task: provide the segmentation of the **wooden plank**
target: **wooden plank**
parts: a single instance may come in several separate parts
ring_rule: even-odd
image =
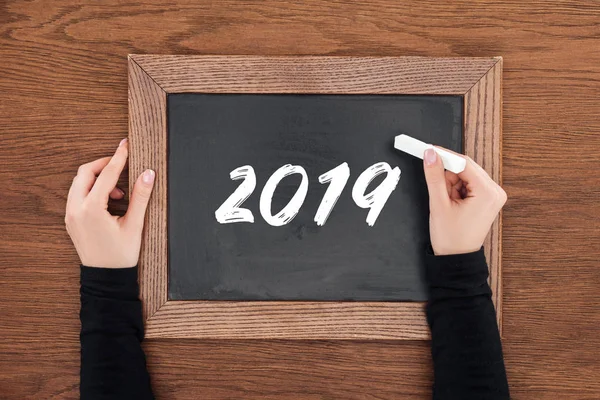
[[[464,143],[465,153],[485,169],[496,182],[502,185],[501,140],[501,119],[502,97],[501,87],[502,67],[502,58],[498,57],[497,62],[465,95],[464,124]],[[494,222],[484,244],[484,248],[490,273],[489,282],[493,293],[492,298],[495,304],[500,331],[502,332],[502,290],[501,267],[502,242],[501,237],[502,216],[501,212]]]
[[[301,93],[346,94],[465,94],[497,61],[493,58],[443,58],[421,57],[328,57],[208,56],[147,55],[130,55],[165,91],[176,93],[189,92],[212,93]]]
[[[167,216],[167,156],[166,113],[166,93],[130,58],[128,59],[129,75],[129,186],[130,194],[137,177],[147,168],[153,169],[156,173],[152,197],[147,209],[139,262],[140,286],[140,296],[143,300],[145,318],[150,318],[167,299],[167,271],[168,257]]]
[[[168,301],[146,323],[146,330],[148,338],[191,338],[214,339],[287,339],[310,340],[422,340],[429,338],[429,331],[425,320],[424,303],[356,302],[282,302],[182,301]]]

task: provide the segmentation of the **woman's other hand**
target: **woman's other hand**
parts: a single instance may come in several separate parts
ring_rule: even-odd
[[[66,227],[83,265],[92,267],[119,268],[134,267],[138,262],[145,214],[154,183],[155,173],[151,170],[147,170],[136,180],[127,213],[122,217],[112,215],[107,211],[109,198],[116,200],[124,198],[124,193],[115,186],[126,163],[128,155],[127,139],[123,139],[112,157],[106,157],[80,166],[69,192],[67,201],[65,221]]]

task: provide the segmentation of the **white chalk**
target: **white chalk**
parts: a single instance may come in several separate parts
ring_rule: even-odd
[[[423,159],[425,150],[431,148],[433,148],[441,158],[443,162],[444,168],[457,174],[465,170],[466,164],[466,159],[444,150],[434,147],[431,145],[404,134],[395,137],[394,147],[399,150],[421,159]]]

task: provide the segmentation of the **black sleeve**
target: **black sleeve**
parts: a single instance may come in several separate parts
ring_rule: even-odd
[[[426,257],[426,270],[429,289],[429,301],[427,307],[427,317],[432,337],[432,355],[434,367],[434,376],[433,399],[509,399],[509,391],[495,311],[491,298],[491,291],[487,282],[488,270],[483,250],[467,254],[444,256],[434,256],[430,249]]]
[[[121,269],[96,268],[81,266],[81,309],[80,313],[81,327],[80,341],[81,349],[80,390],[81,400],[100,399],[154,399],[151,389],[149,375],[146,368],[145,358],[141,345],[144,335],[141,303],[138,297],[139,291],[137,280],[137,267]]]

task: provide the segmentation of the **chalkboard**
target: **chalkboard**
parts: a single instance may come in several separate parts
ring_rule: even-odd
[[[419,161],[392,149],[393,136],[404,133],[463,152],[479,164],[497,182],[501,183],[502,57],[481,58],[162,55],[128,56],[129,144],[129,191],[141,173],[151,167],[157,174],[147,209],[139,261],[139,283],[147,338],[351,340],[425,340],[431,337],[425,314],[422,256],[427,238],[427,194]],[[501,220],[495,220],[484,244],[499,327],[501,323]]]
[[[463,97],[437,95],[219,94],[175,93],[167,96],[168,178],[168,300],[295,300],[330,301],[424,301],[427,297],[423,280],[424,254],[428,238],[428,197],[422,169],[422,161],[392,149],[394,137],[402,133],[460,152],[463,147]],[[264,219],[259,204],[266,182],[279,169],[287,163],[305,170],[308,187],[306,197],[294,218],[280,226],[273,226]],[[371,227],[366,222],[369,209],[359,207],[353,198],[353,187],[361,173],[378,162],[401,171],[399,181]],[[254,222],[220,223],[215,213],[246,179],[230,180],[230,173],[237,168],[251,166],[256,178],[256,186],[239,207],[250,210]],[[349,170],[349,179],[323,225],[315,223],[315,215],[331,183],[319,183],[319,176],[345,163]],[[303,179],[298,172],[279,180],[274,190],[270,211],[274,216],[294,197]],[[389,175],[384,172],[371,182],[364,193],[369,193]]]

